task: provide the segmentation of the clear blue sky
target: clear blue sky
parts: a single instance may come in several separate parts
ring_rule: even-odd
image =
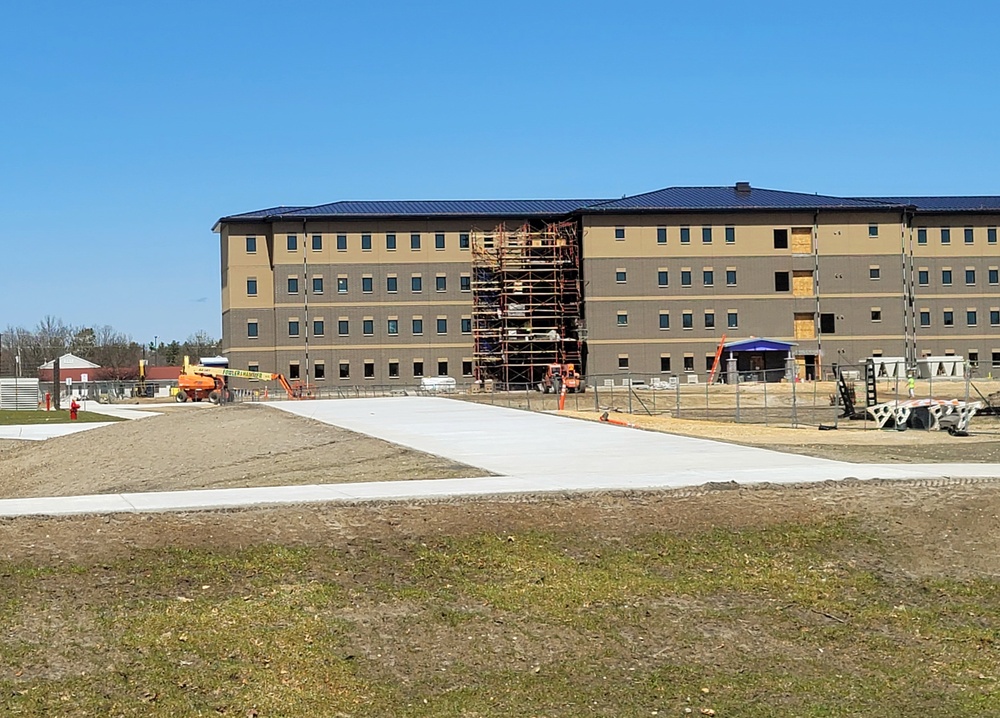
[[[140,340],[184,338],[198,329],[220,334],[219,245],[210,228],[219,216],[280,204],[316,204],[342,199],[613,197],[675,185],[722,185],[745,179],[757,186],[829,194],[998,194],[1000,99],[996,29],[1000,23],[997,3],[857,2],[405,2],[39,2],[5,3],[0,61],[0,199],[4,251],[0,324],[33,325],[47,313],[73,324],[112,325]]]

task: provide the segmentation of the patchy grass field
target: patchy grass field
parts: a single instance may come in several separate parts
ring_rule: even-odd
[[[48,411],[0,410],[0,425],[62,424],[71,422],[68,409],[67,409],[58,411]],[[119,418],[92,412],[78,411],[78,422],[107,422],[122,421]]]
[[[1000,715],[1000,588],[994,544],[1000,488],[961,485],[953,493],[886,486],[714,492],[699,496],[657,496],[362,508],[319,508],[169,516],[12,521],[0,525],[5,547],[0,565],[0,711],[17,716],[85,715],[384,716],[866,716],[875,714],[953,716]],[[867,493],[871,509],[857,502]]]

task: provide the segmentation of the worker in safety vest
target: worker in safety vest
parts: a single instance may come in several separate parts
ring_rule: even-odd
[[[915,398],[915,379],[912,373],[909,373],[907,381],[908,395],[910,399]]]

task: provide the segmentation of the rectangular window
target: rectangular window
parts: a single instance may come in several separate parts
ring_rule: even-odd
[[[991,326],[996,326],[1000,325],[1000,309],[990,309],[990,322]]]
[[[289,320],[288,325],[288,333],[289,337],[295,337],[299,336],[299,321],[295,320]]]
[[[661,355],[660,360],[660,372],[671,372],[671,360],[670,356],[666,355]]]
[[[362,276],[362,293],[373,293],[373,276]]]
[[[918,284],[921,286],[927,286],[929,283],[929,271],[926,269],[918,269]]]
[[[445,233],[435,233],[435,250],[445,250]]]
[[[948,327],[954,326],[954,312],[951,310],[943,310],[943,326]]]
[[[693,355],[685,355],[683,358],[683,365],[684,371],[689,372],[694,372],[694,359]]]
[[[472,376],[473,372],[473,362],[470,360],[462,360],[462,372],[463,376]]]
[[[424,374],[424,364],[422,360],[413,360],[413,377],[422,377]]]
[[[387,321],[387,335],[398,335],[398,318],[388,318]]]
[[[463,317],[461,320],[461,331],[463,334],[467,334],[471,333],[472,329],[472,322],[471,318],[467,317]]]
[[[369,233],[361,235],[361,247],[362,251],[372,251],[372,235]]]
[[[919,321],[921,327],[931,327],[931,315],[929,310],[921,310],[919,313]]]
[[[918,245],[927,245],[927,229],[922,227],[917,229],[917,241]]]
[[[952,285],[952,269],[942,269],[942,285]]]
[[[298,362],[289,363],[288,376],[289,379],[300,379],[300,366]]]
[[[711,269],[704,269],[703,272],[703,286],[708,287],[714,286],[714,271]]]
[[[390,251],[394,251],[397,247],[396,234],[394,233],[386,233],[386,249]]]
[[[345,319],[338,319],[338,336],[349,336],[349,320]]]
[[[315,319],[313,322],[313,336],[320,337],[325,335],[325,324],[324,320],[320,319]]]
[[[965,271],[965,281],[966,285],[975,285],[976,281],[976,274],[975,269],[971,268],[967,268]]]
[[[628,326],[628,316],[627,312],[623,312],[619,311],[617,314],[617,326]]]
[[[471,291],[471,277],[468,275],[460,275],[460,291],[465,292]]]
[[[972,327],[976,326],[978,322],[977,311],[972,309],[967,310],[967,326]]]
[[[725,229],[725,244],[734,244],[736,240],[735,227],[731,226],[727,226]]]
[[[987,240],[988,244],[997,244],[997,227],[989,227],[987,230]]]
[[[657,244],[667,244],[667,231],[666,227],[657,227]]]
[[[689,311],[682,312],[682,329],[689,330],[693,328],[693,313]]]
[[[868,228],[868,234],[869,238],[878,238],[879,229],[877,224],[870,224]]]
[[[314,378],[319,379],[325,379],[325,364],[317,362],[314,366]]]
[[[260,372],[259,363],[250,362],[247,366],[248,371],[255,372]],[[255,379],[251,379],[248,381],[255,382],[260,380]]]
[[[297,235],[291,234],[293,235],[287,235],[286,240],[286,247],[289,252],[293,252],[297,250]]]
[[[339,365],[339,379],[350,379],[350,366],[349,362],[342,361]]]
[[[832,313],[822,313],[820,316],[820,332],[824,334],[835,334],[836,330],[836,316]]]
[[[368,360],[363,361],[363,373],[365,379],[373,379],[375,375],[374,361]]]
[[[688,287],[692,286],[692,279],[691,270],[687,269],[683,269],[681,272],[681,283],[682,287]]]
[[[338,277],[337,282],[337,291],[342,294],[348,292],[348,277]]]
[[[447,333],[447,318],[438,317],[436,320],[436,326],[437,334],[442,335]]]
[[[442,292],[446,291],[447,281],[446,276],[442,275],[437,275],[435,278],[435,290],[438,292]]]
[[[338,251],[347,251],[347,236],[343,234],[336,235],[336,247]]]
[[[399,378],[399,361],[390,361],[388,364],[388,378]]]
[[[690,227],[680,227],[680,242],[683,244],[690,244]]]
[[[324,284],[323,277],[312,277],[312,288],[313,294],[323,294]]]
[[[629,369],[629,355],[623,354],[618,356],[618,368],[621,370],[625,370]]]
[[[950,232],[950,228],[941,228],[940,233],[940,239],[942,245],[946,245],[950,244],[951,239]]]
[[[411,292],[418,293],[422,291],[422,279],[421,275],[411,275]]]
[[[670,326],[670,317],[669,312],[661,311],[659,314],[659,329],[664,330],[669,330]]]
[[[880,308],[872,308],[870,313],[871,321],[874,322],[882,322],[882,314]]]
[[[625,269],[617,269],[615,273],[615,277],[616,283],[622,284],[626,283],[627,279],[627,274]]]
[[[625,227],[616,227],[614,231],[614,235],[616,240],[625,240]]]
[[[418,233],[411,233],[410,242],[411,250],[419,250],[421,247],[421,235]]]
[[[1000,271],[995,267],[991,267],[988,271],[988,280],[989,284],[994,285],[1000,283]]]
[[[438,360],[438,376],[448,376],[448,360]]]
[[[412,335],[423,335],[423,322],[421,318],[414,318],[412,321]]]
[[[974,244],[974,231],[972,227],[964,227],[964,240],[965,244]]]
[[[668,286],[668,270],[659,270],[657,274],[657,281],[658,287],[663,288]]]
[[[298,279],[295,277],[289,277],[287,280],[287,290],[288,294],[297,294],[299,290],[298,285]]]
[[[387,276],[386,281],[386,287],[388,293],[396,293],[398,290],[398,278],[395,276]]]
[[[374,333],[374,323],[373,318],[367,317],[363,319],[362,325],[363,331],[363,335],[368,336],[372,336]]]
[[[788,229],[773,229],[773,243],[774,249],[788,249]]]
[[[256,278],[247,278],[247,296],[257,296],[257,282]]]
[[[322,235],[312,235],[312,251],[322,251]]]
[[[710,311],[706,311],[704,314],[704,325],[706,329],[715,329],[715,316],[714,312]]]
[[[738,313],[735,311],[729,311],[727,314],[727,328],[732,329],[738,328]]]
[[[785,271],[774,272],[774,287],[776,292],[785,292],[790,291],[790,285],[789,272]]]
[[[870,280],[880,280],[880,267],[874,265],[869,267],[869,276]]]
[[[726,269],[726,282],[727,286],[737,286],[737,269]]]
[[[710,226],[703,226],[702,229],[702,238],[703,244],[711,244],[713,237],[713,228]]]
[[[247,326],[247,334],[248,338],[257,338],[259,335],[259,326],[257,321],[248,321]]]
[[[470,248],[470,235],[467,233],[459,233],[459,248],[463,250]]]
[[[257,250],[256,237],[254,236],[246,236],[246,254],[255,254]]]

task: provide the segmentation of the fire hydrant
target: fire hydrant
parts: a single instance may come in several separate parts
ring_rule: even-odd
[[[70,420],[78,420],[78,413],[80,406],[74,398],[70,405]]]

